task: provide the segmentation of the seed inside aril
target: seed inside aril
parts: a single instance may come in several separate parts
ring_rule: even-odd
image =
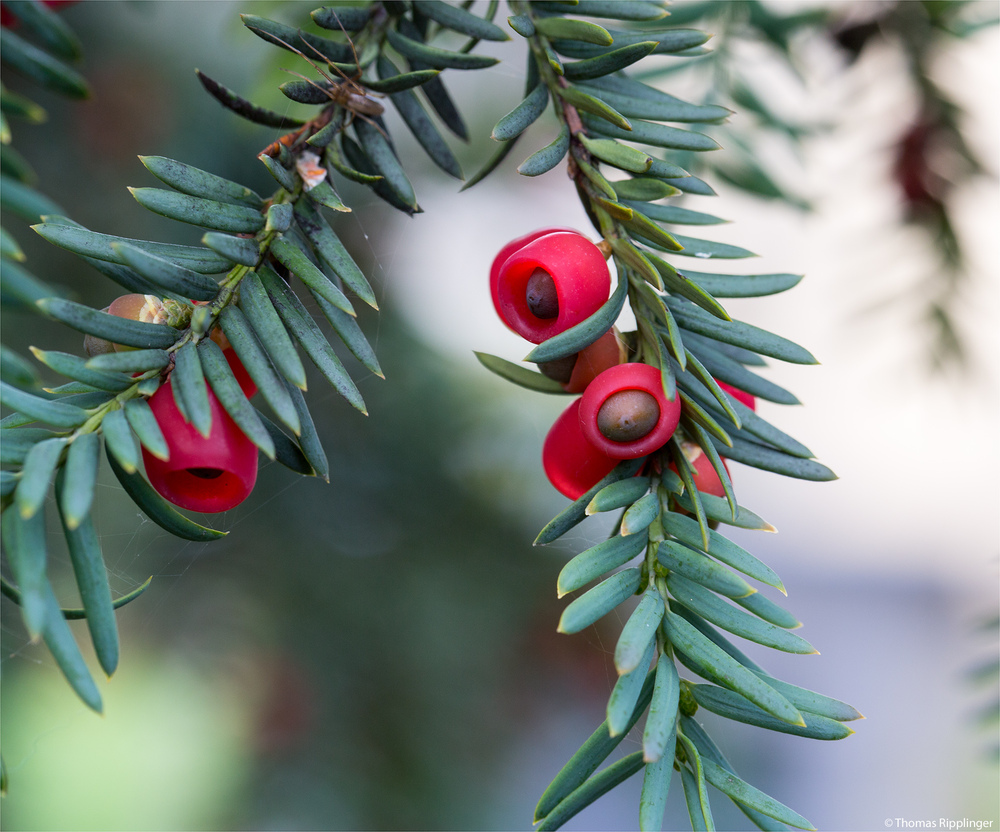
[[[567,384],[570,380],[578,358],[578,353],[573,354],[564,358],[538,364],[540,372],[545,376],[562,384]]]
[[[215,479],[223,475],[224,471],[222,469],[205,467],[195,467],[186,469],[188,473],[196,477],[204,479]]]
[[[535,269],[526,284],[526,300],[529,311],[538,318],[549,319],[557,317],[559,313],[559,305],[557,291],[551,275],[543,269]]]
[[[660,417],[660,408],[654,396],[643,390],[634,389],[620,391],[609,396],[600,407],[597,417],[598,430],[607,438],[616,442],[633,442],[645,436],[655,427]]]

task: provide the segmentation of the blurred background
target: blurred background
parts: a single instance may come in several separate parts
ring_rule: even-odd
[[[400,148],[425,213],[409,219],[345,185],[341,193],[354,210],[335,226],[378,290],[382,315],[360,313],[387,380],[352,369],[372,413],[366,420],[316,381],[309,400],[331,462],[331,484],[304,479],[265,461],[252,499],[215,521],[232,533],[215,545],[184,543],[143,518],[105,471],[96,516],[116,596],[154,576],[146,595],[120,612],[122,667],[101,689],[106,713],[98,718],[76,699],[45,650],[29,643],[14,606],[4,599],[2,617],[2,747],[11,780],[2,822],[8,830],[298,829],[530,829],[534,801],[565,761],[598,724],[615,677],[611,656],[622,620],[614,615],[576,637],[557,635],[556,576],[565,560],[609,531],[595,518],[547,550],[530,546],[539,528],[566,503],[545,480],[539,461],[542,438],[565,402],[514,388],[479,367],[472,349],[521,360],[527,346],[495,319],[486,278],[495,251],[514,237],[546,225],[589,227],[561,168],[533,181],[516,176],[514,166],[556,132],[544,118],[495,175],[460,195],[398,130]],[[733,474],[741,502],[777,526],[779,534],[731,534],[780,573],[819,657],[749,652],[773,674],[852,703],[867,717],[846,741],[823,745],[705,717],[706,726],[743,776],[828,830],[896,829],[895,819],[999,821],[994,672],[972,676],[997,656],[998,552],[997,220],[1000,47],[996,25],[930,44],[921,67],[957,107],[953,116],[982,175],[957,162],[954,146],[937,152],[936,191],[962,251],[961,265],[943,259],[927,232],[927,200],[899,175],[905,138],[922,113],[922,97],[898,33],[859,41],[857,30],[892,9],[894,3],[767,3],[774,15],[833,13],[837,28],[805,27],[788,35],[795,68],[769,44],[741,36],[729,41],[731,73],[743,66],[777,120],[803,131],[762,129],[760,113],[742,111],[713,134],[720,139],[718,197],[689,197],[685,205],[733,220],[702,235],[757,252],[732,272],[805,272],[801,286],[777,297],[726,303],[733,316],[799,341],[821,360],[818,368],[773,364],[768,377],[796,392],[804,408],[762,404],[762,414],[811,447],[841,478],[825,485],[788,480],[735,464]],[[65,18],[82,37],[93,100],[74,104],[30,90],[51,115],[46,126],[15,125],[15,144],[41,175],[40,188],[90,229],[126,236],[194,244],[201,234],[138,208],[125,186],[154,184],[136,155],[169,155],[269,193],[274,184],[254,156],[278,134],[240,123],[202,92],[194,67],[267,107],[285,109],[277,68],[296,64],[240,27],[238,12],[270,15],[299,25],[314,4],[226,2],[100,2],[68,7]],[[471,144],[452,143],[469,177],[489,155],[491,126],[520,99],[524,61],[520,43],[492,47],[504,62],[490,70],[444,76],[470,125]],[[9,221],[35,272],[98,308],[120,294],[113,283]],[[4,342],[26,354],[28,345],[80,352],[79,337],[28,313],[4,312]],[[567,829],[631,829],[637,825],[638,777],[569,822]],[[780,193],[755,198],[727,162],[743,154],[771,172]],[[663,89],[696,98],[707,82],[695,67],[677,74],[662,57]],[[674,783],[665,828],[688,827],[679,787]],[[744,816],[717,800],[719,829],[744,829]],[[67,605],[74,603],[66,558],[56,553]],[[996,3],[970,3],[969,18],[996,16]]]

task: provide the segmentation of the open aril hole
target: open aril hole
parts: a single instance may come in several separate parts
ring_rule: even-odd
[[[557,317],[559,313],[559,305],[557,292],[553,279],[549,273],[539,268],[534,271],[527,281],[525,297],[529,311],[538,318],[545,319],[551,319]]]
[[[223,475],[224,471],[222,469],[205,467],[195,467],[193,468],[187,468],[186,471],[190,474],[196,477],[207,480],[216,479]]]
[[[636,389],[631,389],[614,393],[605,400],[598,411],[597,420],[598,430],[607,438],[616,442],[633,442],[647,435],[656,425],[660,418],[660,409],[657,400],[648,392]]]

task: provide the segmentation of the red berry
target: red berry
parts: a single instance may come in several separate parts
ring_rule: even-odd
[[[533,343],[540,343],[581,322],[597,311],[610,296],[611,278],[604,256],[595,244],[576,232],[558,231],[535,239],[512,253],[500,267],[497,283],[496,302],[500,316],[510,328]]]
[[[175,403],[169,379],[148,401],[168,445],[169,457],[166,461],[158,459],[142,447],[142,453],[147,476],[153,488],[168,501],[182,508],[205,513],[214,513],[226,511],[240,504],[252,492],[257,476],[257,448],[242,432],[221,405],[211,389],[207,391],[212,414],[212,425],[208,438],[204,437],[190,424],[185,421]]]
[[[511,255],[529,243],[541,237],[558,232],[578,233],[571,229],[565,228],[548,228],[535,231],[515,239],[504,246],[495,257],[491,267],[490,276],[490,287],[493,303],[498,315],[507,323],[501,311],[498,292],[500,269]]]
[[[724,382],[716,380],[720,388],[731,396],[736,399],[749,408],[754,411],[756,410],[756,400],[754,396],[744,391],[734,387]]]
[[[581,399],[576,399],[559,417],[549,431],[543,444],[542,457],[543,467],[552,485],[566,497],[576,500],[610,472],[620,460],[608,456],[588,442],[581,429],[579,414]]]
[[[637,458],[648,454],[664,445],[676,429],[680,418],[681,406],[679,396],[670,402],[664,394],[660,371],[649,365],[638,363],[618,364],[605,370],[592,381],[581,398],[580,417],[582,430],[587,440],[604,453],[618,459]]]
[[[624,344],[619,340],[617,330],[613,328],[599,339],[578,353],[568,382],[563,385],[568,393],[582,393],[599,374],[609,368],[625,362],[627,356]]]

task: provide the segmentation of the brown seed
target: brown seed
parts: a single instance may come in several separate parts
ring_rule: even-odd
[[[655,427],[660,417],[660,408],[654,396],[643,390],[631,389],[617,392],[608,397],[600,407],[597,417],[598,430],[607,438],[616,442],[633,442],[645,436]]]
[[[545,376],[562,384],[567,384],[570,380],[578,358],[579,353],[564,358],[538,364],[540,372]]]
[[[225,471],[216,468],[198,467],[186,469],[188,473],[196,477],[204,479],[215,479],[221,476]]]
[[[538,318],[545,319],[551,319],[557,317],[559,313],[559,305],[557,291],[553,280],[550,274],[541,268],[535,270],[529,278],[526,285],[526,300],[529,311]]]

